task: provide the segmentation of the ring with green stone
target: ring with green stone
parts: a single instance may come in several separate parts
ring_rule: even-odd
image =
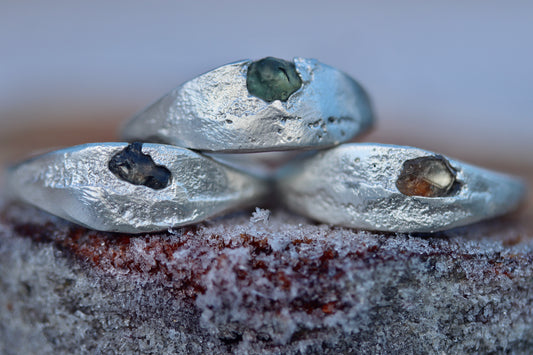
[[[366,131],[373,125],[373,114],[368,96],[362,87],[352,78],[340,71],[313,59],[299,58],[289,61],[268,57],[257,61],[245,60],[222,66],[199,76],[181,85],[135,116],[123,127],[122,136],[127,141],[143,141],[165,143],[202,151],[231,153],[303,149],[319,149],[333,146],[345,142]]]

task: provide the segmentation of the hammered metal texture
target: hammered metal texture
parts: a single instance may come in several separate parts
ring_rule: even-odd
[[[197,150],[220,152],[243,152],[322,148],[333,146],[347,141],[370,128],[374,119],[368,96],[360,85],[347,75],[314,59],[294,58],[294,63],[304,85],[284,102],[277,100],[270,103],[249,94],[246,84],[247,69],[251,61],[247,60],[223,66],[192,79],[172,91],[131,119],[123,128],[122,137],[128,141],[138,140],[168,143]]]
[[[404,161],[425,156],[435,156],[435,153],[411,147],[375,144],[347,144],[317,153],[309,158],[296,162],[282,170],[278,177],[278,185],[279,195],[287,207],[303,215],[325,223],[370,230],[397,232],[434,232],[468,224],[510,212],[517,207],[526,195],[526,189],[522,182],[512,177],[473,166],[454,160],[449,160],[451,167],[456,170],[457,190],[446,197],[425,197],[404,195],[396,188],[396,181],[401,172]]]
[[[172,174],[170,185],[163,189],[157,190],[141,185],[134,185],[115,176],[108,168],[108,163],[111,157],[126,147],[128,143],[101,143],[83,145],[53,152],[28,160],[11,169],[8,174],[8,191],[15,197],[30,203],[55,215],[96,230],[130,233],[152,232],[197,222],[229,210],[259,202],[268,191],[268,184],[262,179],[223,165],[209,158],[183,148],[145,143],[142,148],[143,153],[150,155],[156,164],[166,167]]]

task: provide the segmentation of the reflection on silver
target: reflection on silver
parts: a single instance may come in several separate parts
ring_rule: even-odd
[[[197,77],[178,87],[138,114],[123,128],[122,135],[126,141],[140,140],[166,143],[202,151],[243,153],[244,152],[322,148],[336,145],[347,141],[371,127],[373,116],[368,96],[359,84],[345,74],[314,59],[295,58],[294,63],[304,85],[283,102],[279,100],[267,102],[250,94],[247,89],[246,81],[247,69],[252,62],[247,60],[225,65]]]
[[[397,182],[406,161],[423,157],[436,157],[435,153],[416,148],[400,146],[375,144],[348,144],[323,151],[309,158],[296,162],[280,171],[278,182],[279,196],[289,208],[301,214],[325,223],[370,230],[397,232],[434,232],[468,224],[510,212],[518,206],[525,196],[526,188],[522,182],[512,177],[473,166],[450,159],[446,160],[455,173],[456,185],[442,197],[409,196],[399,191]]]
[[[149,155],[157,166],[166,168],[172,174],[167,187],[156,189],[128,182],[111,172],[108,165],[111,158],[128,147],[128,143],[101,143],[83,145],[53,152],[31,159],[12,168],[8,174],[8,189],[16,197],[60,217],[96,230],[130,233],[152,232],[197,222],[232,209],[258,203],[268,193],[268,186],[264,180],[223,165],[209,158],[183,148],[154,144],[143,144],[142,153]]]

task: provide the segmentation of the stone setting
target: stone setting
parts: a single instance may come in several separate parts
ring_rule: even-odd
[[[267,57],[251,63],[248,68],[247,77],[247,88],[250,94],[266,101],[271,102],[276,100],[285,101],[302,86],[302,81],[296,70],[295,63],[272,57]]]
[[[449,195],[456,181],[456,173],[449,163],[444,157],[438,155],[436,156],[426,156],[405,161],[401,172],[396,182],[396,186],[401,193],[408,196],[435,197],[444,197]]]
[[[142,153],[142,143],[138,142],[134,142],[112,157],[108,164],[109,170],[120,179],[135,185],[142,185],[157,190],[165,188],[169,185],[171,178],[171,173],[165,166],[156,165],[150,155]]]

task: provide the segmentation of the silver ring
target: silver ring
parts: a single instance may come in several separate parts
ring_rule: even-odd
[[[268,193],[268,185],[262,178],[250,175],[183,148],[157,144],[98,143],[77,146],[45,154],[24,162],[10,169],[7,175],[8,189],[13,196],[36,206],[52,214],[93,229],[104,231],[131,233],[152,232],[198,222],[227,211],[259,202]]]
[[[525,184],[518,179],[453,160],[431,152],[411,147],[376,144],[347,144],[320,152],[313,156],[294,163],[280,172],[278,179],[279,194],[285,205],[303,215],[325,223],[369,230],[396,232],[434,232],[461,226],[508,213],[516,208],[526,196]]]
[[[137,140],[171,144],[196,150],[216,152],[247,152],[281,150],[326,148],[347,141],[369,129],[374,121],[368,96],[360,85],[347,75],[314,59],[296,58],[291,62],[269,57],[255,62],[246,60],[222,66],[197,77],[181,85],[135,116],[123,127],[122,136],[127,141]]]

